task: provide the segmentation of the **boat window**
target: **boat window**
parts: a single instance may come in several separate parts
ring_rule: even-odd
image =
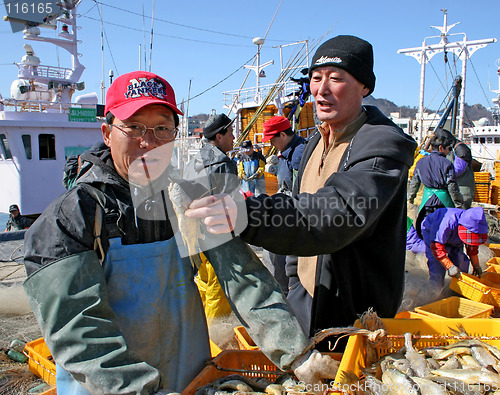
[[[4,159],[12,159],[12,154],[5,134],[0,134],[0,145]]]
[[[50,159],[56,159],[55,144],[55,136],[52,134],[39,134],[39,160]]]
[[[481,144],[484,144],[485,142],[485,138],[484,137],[480,137],[479,141],[480,141]]]
[[[478,139],[479,138],[475,137],[474,136],[473,141],[476,145],[478,143]]]
[[[32,150],[31,139],[31,135],[24,134],[22,137],[23,145],[25,150],[26,158],[30,160],[32,159]]]
[[[496,144],[500,144],[500,137],[494,137],[494,143]]]
[[[487,143],[489,144],[493,143],[493,138],[491,137],[487,137]]]

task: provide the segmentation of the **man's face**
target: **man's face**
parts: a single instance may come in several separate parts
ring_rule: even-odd
[[[19,210],[13,209],[15,210],[11,210],[10,213],[13,218],[17,217],[20,213]]]
[[[234,142],[233,127],[231,126],[226,130],[228,131],[224,134],[219,133],[216,138],[216,144],[218,148],[219,148],[225,153],[233,149],[233,140]]]
[[[102,131],[104,143],[111,148],[111,153],[115,167],[118,173],[125,179],[138,184],[146,184],[148,178],[152,180],[156,179],[163,173],[170,161],[172,154],[174,142],[166,140],[158,140],[153,134],[152,130],[147,130],[142,138],[131,138],[126,135],[119,129],[103,123],[101,127]],[[139,110],[132,116],[125,120],[121,120],[115,117],[113,125],[126,125],[132,122],[138,122],[149,128],[152,128],[158,125],[163,125],[173,129],[175,126],[175,120],[173,111],[167,106],[156,104],[151,104]]]
[[[283,132],[279,132],[279,133],[275,135],[269,140],[272,146],[274,146],[277,150],[281,152],[284,151],[286,147],[291,139]]]
[[[331,129],[341,130],[359,115],[363,98],[370,90],[345,70],[331,66],[325,66],[313,70],[311,77],[310,86],[311,92],[315,100],[318,119],[328,124]]]

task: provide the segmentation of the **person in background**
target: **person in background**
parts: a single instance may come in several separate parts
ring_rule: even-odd
[[[421,223],[425,217],[439,208],[450,207],[462,208],[463,204],[463,198],[459,190],[453,165],[446,157],[451,150],[451,142],[446,138],[442,136],[434,136],[431,140],[432,150],[430,154],[421,158],[416,165],[414,173],[409,185],[408,196],[408,202],[412,205],[422,183],[425,186],[419,212],[413,227],[421,238]]]
[[[286,117],[280,116],[274,116],[263,123],[263,142],[270,142],[273,147],[278,151],[278,167],[277,171],[278,189],[278,193],[282,193],[292,196],[293,184],[296,178],[306,141],[303,137],[299,136],[294,133],[290,122]],[[284,293],[288,294],[288,278],[285,270],[286,256],[274,254],[270,251],[269,255],[273,268],[273,274],[282,287]]]
[[[244,241],[264,248],[277,254],[299,256],[298,260],[287,262],[287,273],[290,279],[288,299],[307,334],[314,334],[323,329],[350,325],[371,307],[382,317],[394,317],[403,297],[405,269],[406,200],[408,171],[413,161],[417,143],[375,107],[362,104],[362,100],[373,92],[375,85],[375,76],[373,72],[373,50],[370,43],[357,37],[342,35],[328,40],[318,47],[309,68],[310,88],[315,101],[317,117],[322,121],[305,146],[292,197],[282,194],[251,196],[246,199],[246,212],[239,211],[235,215],[247,215],[249,225],[241,235]],[[224,211],[219,207],[213,206],[210,198],[201,198],[192,203],[186,215],[210,225],[213,233],[226,232]],[[316,347],[326,350],[332,344],[327,340]],[[215,229],[215,224],[221,224],[221,228]]]
[[[7,222],[5,231],[17,231],[27,229],[31,226],[31,221],[27,218],[21,215],[18,205],[12,204],[9,208],[9,212],[10,216]]]
[[[472,164],[473,160],[470,148],[463,142],[457,139],[452,133],[445,129],[439,129],[433,132],[437,136],[442,136],[450,141],[451,145],[451,150],[446,157],[453,163],[459,189],[463,197],[463,208],[467,209],[471,207],[475,192],[475,186],[474,171],[472,168]]]
[[[231,193],[240,187],[236,163],[227,156],[227,152],[233,149],[234,138],[232,125],[233,121],[224,114],[219,114],[209,118],[203,130],[203,135],[207,142],[200,150],[198,154],[186,166],[184,172],[184,178],[188,180],[196,180],[202,183],[212,194]],[[207,319],[229,314],[232,310],[219,283],[214,270],[204,254],[200,253],[201,262],[196,279],[196,283],[200,292]]]
[[[278,193],[292,194],[294,181],[297,175],[304,148],[306,141],[303,137],[299,136],[293,132],[290,121],[286,117],[280,116],[274,116],[263,123],[263,142],[270,142],[273,147],[278,151],[278,169],[277,173],[278,185]]]
[[[478,257],[478,246],[486,242],[488,235],[488,226],[483,207],[474,207],[466,210],[457,208],[440,208],[427,216],[422,223],[422,233],[424,242],[430,281],[442,286],[444,282],[445,273],[453,277],[459,277],[461,272],[468,273],[469,267],[469,261],[472,265],[473,274],[480,277],[482,273]],[[462,251],[465,244],[466,254]]]
[[[266,193],[265,176],[264,177],[265,165],[265,159],[261,153],[255,151],[250,140],[246,140],[241,145],[241,156],[238,163],[238,174],[242,182],[242,189],[244,193],[249,192],[256,196]]]

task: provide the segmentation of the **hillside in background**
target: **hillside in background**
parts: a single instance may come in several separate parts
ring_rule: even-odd
[[[418,107],[398,106],[392,102],[386,99],[377,99],[369,95],[363,102],[364,104],[377,106],[384,115],[389,116],[391,112],[399,112],[401,117],[408,117],[416,120],[416,114],[418,111]],[[465,106],[465,122],[476,121],[482,118],[486,118],[492,123],[492,113],[480,104],[475,104],[471,106],[466,103]],[[425,112],[431,113],[436,112],[436,109],[429,109]]]

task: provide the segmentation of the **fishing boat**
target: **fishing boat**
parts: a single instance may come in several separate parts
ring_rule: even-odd
[[[73,94],[84,89],[84,82],[80,81],[85,68],[78,60],[77,17],[76,11],[79,1],[61,1],[61,12],[56,18],[48,22],[35,26],[30,21],[17,19],[11,22],[24,23],[23,38],[28,41],[50,43],[66,50],[71,57],[71,68],[58,67],[42,64],[41,59],[37,57],[33,46],[25,43],[24,48],[26,53],[16,65],[18,69],[17,78],[12,81],[10,97],[0,96],[0,178],[4,186],[0,191],[0,212],[6,212],[10,204],[19,204],[22,214],[35,217],[45,209],[49,203],[64,191],[62,181],[64,164],[69,156],[81,153],[102,139],[98,115],[102,115],[102,106],[98,105],[98,98],[96,93],[81,95],[73,99]],[[59,30],[57,37],[48,37],[43,35],[42,30]]]
[[[244,66],[256,73],[256,86],[223,92],[223,107],[236,115],[235,132],[238,143],[244,140],[250,140],[255,144],[262,146],[263,124],[266,120],[276,115],[280,115],[288,117],[296,134],[306,137],[315,129],[314,110],[308,87],[308,80],[300,75],[300,71],[308,67],[309,61],[308,57],[309,51],[308,40],[279,46],[280,50],[280,73],[274,84],[262,85],[259,81],[266,75],[264,68],[273,64],[274,60],[261,64],[260,59],[260,51],[265,39],[258,37],[252,41],[258,46],[254,64]],[[288,59],[284,59],[283,48],[296,45],[299,49]],[[271,147],[268,142],[265,147]]]

